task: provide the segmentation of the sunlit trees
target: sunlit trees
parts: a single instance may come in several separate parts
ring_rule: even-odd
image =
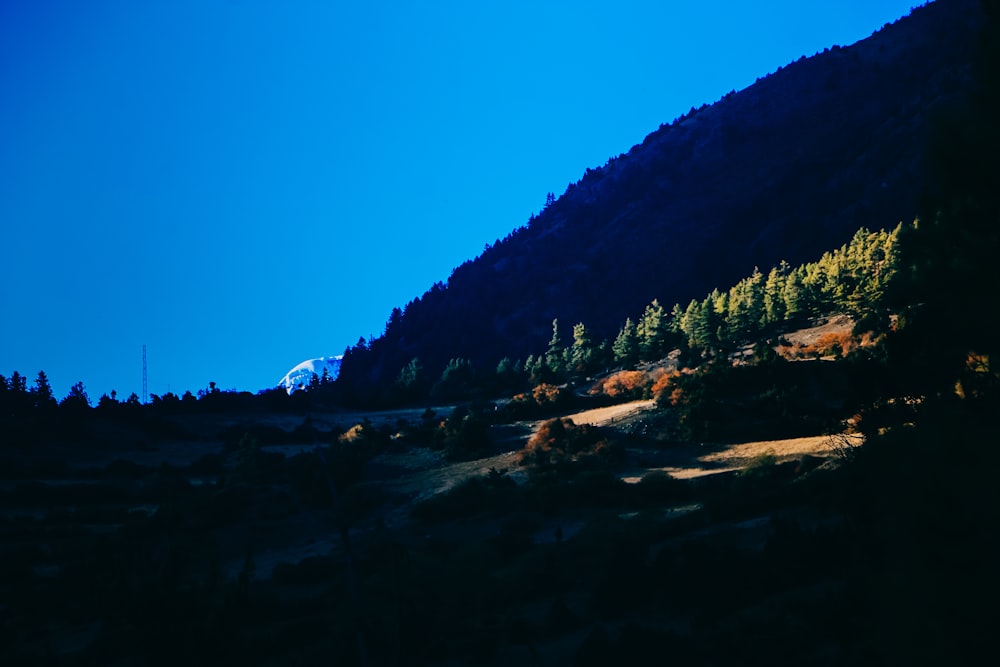
[[[665,312],[659,301],[654,299],[651,304],[646,307],[636,327],[639,357],[644,360],[653,361],[660,359],[666,354],[667,339],[669,331]]]
[[[639,340],[636,325],[632,322],[631,318],[627,318],[625,323],[615,340],[612,347],[615,363],[623,365],[633,365],[638,361],[639,355]]]
[[[569,370],[576,373],[586,373],[592,366],[595,356],[595,352],[594,345],[589,332],[583,323],[577,323],[573,329],[573,342],[568,351]]]
[[[765,280],[759,269],[755,267],[751,276],[737,283],[728,292],[724,307],[716,310],[723,316],[724,326],[724,341],[729,345],[735,345],[743,341],[749,340],[755,337],[760,328],[764,312],[764,288]]]
[[[793,268],[783,261],[765,275],[758,269],[726,291],[715,289],[702,300],[692,299],[684,309],[675,303],[665,326],[665,330],[682,335],[690,349],[711,352],[733,348],[759,339],[768,327],[783,321],[840,313],[875,324],[879,318],[885,319],[886,290],[898,271],[899,260],[898,239],[901,227],[892,230],[873,232],[861,228],[842,248],[824,254],[818,261]],[[651,329],[648,323],[660,315],[653,307],[647,307],[639,330],[641,334]],[[653,359],[645,352],[639,355],[643,359]]]
[[[554,376],[558,376],[562,374],[564,370],[564,348],[558,324],[558,319],[554,319],[552,323],[552,335],[545,356],[545,364],[547,368]]]
[[[790,268],[787,262],[783,261],[778,265],[770,270],[764,283],[762,298],[763,298],[761,324],[766,325],[781,321],[785,318],[786,308],[784,293],[785,285]]]

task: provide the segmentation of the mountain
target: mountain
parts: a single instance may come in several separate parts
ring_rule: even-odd
[[[349,390],[361,393],[392,380],[409,360],[418,356],[430,375],[440,372],[450,358],[462,356],[487,371],[502,357],[521,358],[544,351],[556,317],[563,325],[564,337],[575,322],[585,322],[597,339],[613,337],[627,316],[635,317],[654,298],[667,305],[700,297],[715,287],[725,288],[758,266],[765,270],[783,259],[795,264],[816,259],[822,252],[845,243],[859,227],[887,228],[914,218],[923,184],[925,149],[934,118],[961,104],[969,82],[970,63],[983,18],[978,0],[937,0],[848,48],[834,47],[795,62],[749,86],[660,127],[627,152],[586,173],[536,217],[455,270],[446,284],[437,284],[401,309],[393,310],[382,337],[348,350],[340,376]]]
[[[286,373],[284,377],[276,385],[286,390],[289,395],[298,390],[307,388],[314,374],[318,378],[322,378],[325,371],[329,380],[334,380],[338,377],[342,360],[341,356],[323,357],[304,361],[298,364]]]

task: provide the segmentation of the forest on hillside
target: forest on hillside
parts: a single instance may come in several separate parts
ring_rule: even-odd
[[[582,318],[543,312],[547,332],[526,350],[496,348],[498,363],[485,364],[449,347],[442,364],[410,355],[373,375],[350,363],[350,354],[387,364],[371,348],[387,343],[400,323],[394,314],[385,338],[359,342],[346,359],[342,378],[318,377],[303,391],[230,392],[213,385],[195,392],[152,397],[101,395],[95,406],[80,382],[60,401],[44,374],[0,376],[0,663],[6,665],[976,664],[993,653],[996,600],[1000,597],[1000,2],[983,2],[986,18],[965,102],[943,113],[928,132],[927,174],[915,220],[887,231],[860,229],[803,264],[760,262],[761,269],[668,308],[646,295],[605,333]],[[601,423],[574,422],[584,409],[652,399]],[[779,455],[777,446],[807,435],[827,444],[806,454]],[[852,323],[801,343],[800,330],[825,321]],[[751,459],[718,457],[746,444],[760,445]],[[359,413],[350,406],[402,407]]]
[[[453,358],[465,358],[481,370],[494,367],[505,355],[514,360],[542,352],[556,318],[568,340],[573,325],[584,321],[595,341],[613,337],[628,315],[634,317],[655,298],[668,307],[734,284],[758,266],[764,271],[784,260],[797,267],[846,242],[858,228],[891,228],[916,218],[927,176],[926,147],[934,120],[960,105],[970,86],[969,61],[984,17],[977,0],[931,2],[858,44],[828,50],[792,63],[748,87],[660,127],[632,149],[583,175],[524,225],[454,270],[451,276],[389,314],[384,333],[353,346],[343,369],[358,395],[375,397],[413,357],[419,358],[433,382]]]

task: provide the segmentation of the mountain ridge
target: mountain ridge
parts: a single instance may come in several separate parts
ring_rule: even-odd
[[[974,0],[937,0],[849,47],[835,47],[791,63],[745,88],[661,126],[627,152],[586,173],[530,221],[454,270],[450,278],[391,314],[383,336],[348,349],[341,376],[356,392],[390,382],[407,361],[418,356],[433,375],[453,357],[467,358],[484,368],[504,356],[516,358],[543,351],[554,317],[567,325],[584,321],[598,338],[611,337],[622,322],[656,297],[666,304],[685,301],[743,277],[756,265],[766,268],[782,260],[801,263],[847,241],[858,227],[889,227],[914,217],[923,183],[923,155],[933,117],[960,102],[967,84],[972,51],[983,14]]]

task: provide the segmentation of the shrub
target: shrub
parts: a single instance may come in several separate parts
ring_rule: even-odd
[[[740,472],[740,477],[750,477],[759,476],[767,472],[777,464],[777,458],[773,452],[768,451],[757,455],[753,457],[746,468]]]
[[[590,391],[591,394],[602,394],[609,397],[627,400],[643,398],[648,395],[653,382],[652,376],[646,372],[635,370],[628,370],[616,373],[597,382]]]
[[[675,370],[661,373],[653,383],[650,389],[652,396],[659,402],[664,395],[668,392],[673,392],[674,388],[674,380],[680,376],[680,372]]]
[[[634,492],[638,504],[643,506],[675,501],[686,497],[688,487],[684,482],[673,477],[661,470],[647,472],[634,487]]]
[[[444,449],[447,457],[451,459],[463,459],[470,458],[489,449],[492,442],[487,418],[480,412],[476,412],[464,407],[455,408],[451,416],[439,424],[438,428],[434,435],[434,443]]]
[[[543,383],[536,386],[532,391],[532,398],[538,407],[543,408],[561,403],[567,398],[568,392],[563,388],[547,383]]]
[[[516,394],[505,407],[504,411],[506,419],[531,419],[555,412],[566,407],[572,400],[572,392],[565,388],[546,383],[540,383],[529,393]]]
[[[605,439],[599,428],[587,425],[578,426],[570,418],[548,420],[541,424],[520,453],[518,459],[521,465],[533,464],[540,467],[555,466],[564,466],[571,463],[590,463],[604,467],[616,463],[621,457],[621,449]]]

